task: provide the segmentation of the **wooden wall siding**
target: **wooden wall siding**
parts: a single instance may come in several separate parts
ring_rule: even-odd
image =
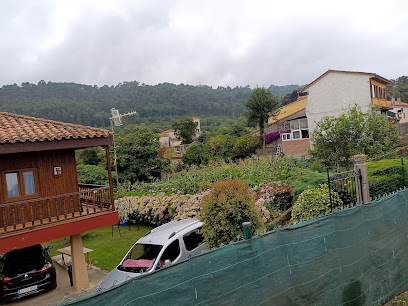
[[[78,186],[75,157],[75,153],[74,149],[69,149],[65,150],[59,150],[11,154],[0,155],[0,172],[11,170],[16,170],[30,168],[35,168],[38,170],[39,192],[39,197],[47,197],[69,193],[71,193],[79,191]],[[60,166],[62,169],[62,175],[59,177],[54,177],[53,170],[54,166]],[[0,204],[5,203],[3,192],[3,188],[0,187]],[[2,177],[0,175],[0,184],[3,187]]]

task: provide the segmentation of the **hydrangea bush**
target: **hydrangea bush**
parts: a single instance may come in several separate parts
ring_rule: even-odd
[[[201,212],[201,204],[204,196],[210,192],[209,189],[203,192],[195,194],[183,194],[180,190],[173,194],[167,194],[163,192],[139,196],[126,196],[119,199],[115,202],[116,209],[118,210],[121,222],[130,219],[137,220],[141,223],[146,223],[156,225],[160,225],[174,220],[195,217],[199,217]],[[292,198],[292,186],[278,182],[273,182],[266,184],[261,184],[250,189],[255,203],[256,210],[261,214],[262,222],[266,223],[279,216],[286,208],[290,207]]]

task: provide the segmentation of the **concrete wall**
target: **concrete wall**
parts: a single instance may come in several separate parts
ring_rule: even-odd
[[[308,119],[309,133],[313,132],[317,122],[327,115],[338,116],[355,105],[356,104],[361,107],[362,111],[367,111],[369,108],[371,103],[370,82],[370,77],[369,75],[338,72],[330,72],[315,83],[310,86],[306,91],[309,93],[308,97],[308,101],[306,105],[306,115]]]

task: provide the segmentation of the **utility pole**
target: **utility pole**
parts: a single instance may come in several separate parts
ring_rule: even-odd
[[[119,126],[123,125],[122,121],[122,117],[132,116],[137,114],[137,112],[135,111],[126,113],[121,115],[117,109],[113,108],[112,107],[111,112],[112,117],[110,118],[111,128],[113,134],[112,138],[113,140],[114,158],[114,162],[116,177],[116,182],[118,187],[119,185],[118,173],[117,166],[117,159],[116,148],[114,132],[114,126]]]

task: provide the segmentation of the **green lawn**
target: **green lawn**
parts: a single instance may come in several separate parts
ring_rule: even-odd
[[[131,224],[130,231],[128,226],[120,226],[121,234],[121,238],[117,227],[114,227],[113,238],[112,235],[112,227],[110,226],[86,232],[82,234],[83,246],[95,250],[91,254],[92,265],[93,264],[103,269],[110,271],[117,266],[117,265],[134,243],[146,233],[152,229],[152,226],[144,225],[140,225],[138,230],[137,226]],[[69,246],[69,237],[47,242],[47,245],[52,246],[51,253],[52,256],[60,254],[56,250]]]

